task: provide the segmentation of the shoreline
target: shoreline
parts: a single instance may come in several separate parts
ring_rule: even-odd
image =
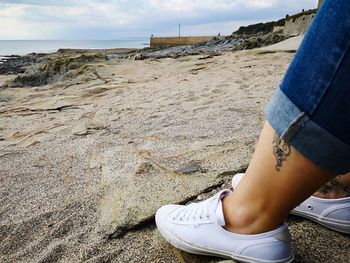
[[[44,52],[30,52],[23,54],[0,54],[0,60],[8,58],[12,59],[10,58],[22,57],[34,54],[43,54],[48,55],[61,52],[75,52],[79,53],[86,52],[108,52],[106,53],[115,52],[125,52],[133,50],[135,51],[138,50],[142,50],[150,47],[130,48],[124,47],[126,48],[58,48],[57,50]]]
[[[18,55],[22,56],[27,55],[33,53],[52,53],[57,52],[60,48],[83,49],[104,49],[133,48],[141,49],[145,47],[145,43],[149,44],[147,38],[141,37],[143,38],[137,38],[114,40],[0,40],[0,56],[11,55]]]

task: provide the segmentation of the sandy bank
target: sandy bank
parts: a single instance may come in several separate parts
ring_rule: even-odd
[[[303,35],[299,35],[299,36],[292,37],[278,43],[268,46],[260,48],[259,49],[259,50],[270,51],[296,51],[299,47],[302,41],[304,36]]]

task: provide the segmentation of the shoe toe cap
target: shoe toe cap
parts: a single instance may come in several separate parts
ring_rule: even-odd
[[[176,210],[182,206],[179,205],[167,205],[163,206],[157,210],[155,217],[156,224],[158,228],[161,228],[171,216],[172,213]]]

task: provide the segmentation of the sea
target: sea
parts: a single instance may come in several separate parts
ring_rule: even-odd
[[[12,55],[25,55],[31,53],[49,53],[56,52],[58,49],[63,48],[88,49],[96,49],[119,48],[143,48],[149,46],[149,38],[143,37],[139,37],[137,38],[126,38],[115,40],[0,40],[0,57]]]

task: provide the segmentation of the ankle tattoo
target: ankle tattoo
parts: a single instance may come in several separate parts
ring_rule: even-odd
[[[291,154],[291,146],[281,138],[280,137],[277,133],[275,133],[273,141],[273,153],[276,159],[276,163],[275,167],[276,171],[280,171],[284,161],[286,161],[288,156]]]
[[[324,195],[326,195],[330,193],[332,191],[343,191],[346,195],[348,198],[350,195],[350,187],[349,187],[345,185],[339,180],[341,177],[342,176],[338,176],[319,189],[318,192]]]

